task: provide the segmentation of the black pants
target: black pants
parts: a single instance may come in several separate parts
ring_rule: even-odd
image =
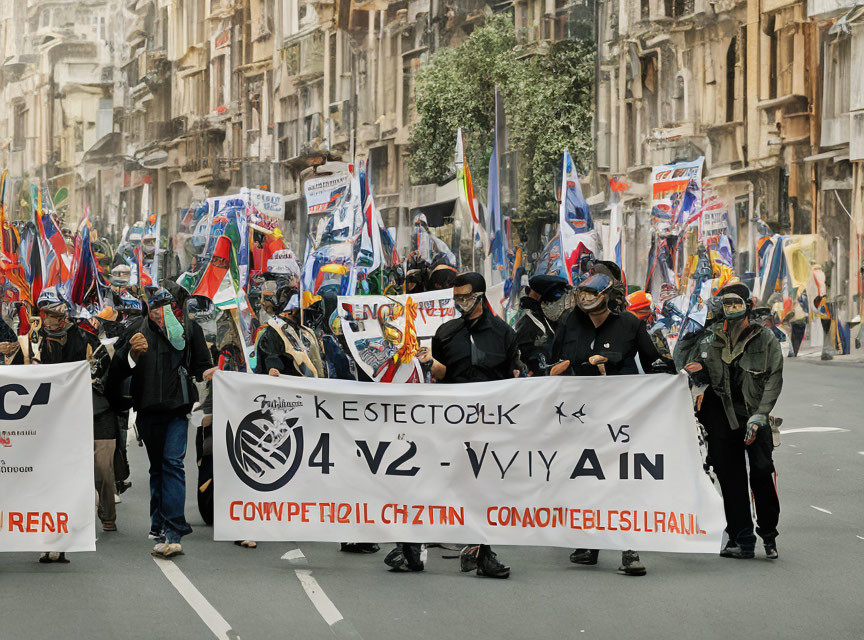
[[[699,415],[700,420],[706,429],[708,440],[708,453],[721,487],[727,524],[726,530],[732,543],[751,549],[755,546],[757,533],[766,543],[773,542],[778,534],[777,530],[780,508],[775,481],[775,470],[771,456],[773,445],[770,427],[759,427],[755,442],[748,446],[744,445],[747,417],[739,418],[739,429],[730,429],[721,401],[709,388],[706,392]],[[754,533],[750,504],[751,490],[755,504],[757,525]]]
[[[802,342],[806,332],[806,323],[803,321],[798,322],[796,321],[791,323],[791,341],[793,352],[797,357],[801,342]]]

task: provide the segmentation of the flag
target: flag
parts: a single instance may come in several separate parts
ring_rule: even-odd
[[[192,294],[209,298],[217,308],[224,310],[237,308],[239,273],[235,252],[229,236],[223,235],[216,242],[212,256]]]
[[[476,235],[476,228],[480,226],[480,221],[475,206],[475,201],[472,181],[470,171],[464,151],[464,140],[461,128],[457,130],[457,143],[455,155],[455,162],[457,174],[457,179],[460,193],[465,200],[469,210],[475,230]]]
[[[610,201],[610,210],[608,236],[608,242],[604,245],[605,252],[604,256],[606,260],[614,261],[619,267],[623,267],[623,237],[621,204],[618,193],[611,184],[614,179],[610,179],[610,188],[611,192]]]
[[[559,210],[559,229],[560,253],[563,260],[565,275],[572,286],[580,274],[580,259],[588,254],[599,255],[600,245],[588,205],[583,195],[575,166],[569,153],[565,149],[563,160],[562,180]]]
[[[89,222],[85,222],[76,238],[68,294],[70,301],[77,305],[83,306],[93,300],[94,296],[102,308],[107,305],[107,285],[102,280],[97,263],[93,254]]]
[[[503,278],[507,270],[506,257],[509,249],[508,240],[502,218],[500,195],[499,154],[499,111],[504,111],[499,108],[500,102],[496,86],[495,95],[495,138],[489,166],[488,193],[487,198],[490,229],[490,250],[493,268]]]

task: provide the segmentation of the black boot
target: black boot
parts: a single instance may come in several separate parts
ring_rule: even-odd
[[[380,549],[379,545],[375,543],[341,543],[340,552],[364,554],[369,554],[378,552]]]
[[[779,558],[776,541],[764,541],[764,547],[767,559],[774,560]]]
[[[577,564],[588,565],[596,565],[598,560],[599,550],[593,549],[584,549],[580,548],[573,551],[570,556],[570,561]]]
[[[729,541],[726,545],[720,552],[720,556],[725,558],[746,559],[751,559],[755,557],[754,547],[740,546]]]
[[[618,569],[627,575],[636,576],[642,576],[646,574],[646,567],[641,563],[638,552],[630,550],[622,552],[622,559],[620,568]]]
[[[423,571],[425,567],[425,562],[426,554],[425,545],[413,543],[398,543],[396,547],[386,556],[384,562],[395,571]]]
[[[477,565],[477,575],[481,576],[504,579],[509,577],[510,573],[510,567],[499,562],[496,555],[488,545],[481,545]]]

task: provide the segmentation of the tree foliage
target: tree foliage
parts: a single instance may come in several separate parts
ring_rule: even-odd
[[[503,100],[511,150],[518,151],[519,205],[515,222],[521,226],[548,221],[555,216],[555,189],[564,149],[569,149],[575,161],[583,170],[588,167],[592,146],[591,134],[593,107],[594,48],[592,43],[580,39],[555,43],[543,54],[530,55],[519,41],[510,15],[492,15],[458,47],[442,49],[418,72],[416,90],[417,121],[411,131],[411,172],[415,182],[439,182],[447,177],[452,169],[456,129],[461,126],[466,136],[466,151],[475,181],[482,188],[486,181],[489,160],[494,140],[494,93],[496,85]]]

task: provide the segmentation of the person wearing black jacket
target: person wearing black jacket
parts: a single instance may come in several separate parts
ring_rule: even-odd
[[[620,313],[610,310],[609,304],[614,282],[606,275],[598,273],[591,276],[577,287],[575,308],[562,322],[552,347],[552,358],[556,363],[550,370],[550,375],[574,375],[585,376],[638,374],[636,360],[637,354],[644,371],[649,372],[665,371],[674,372],[674,366],[670,360],[661,358],[642,321],[629,312]],[[622,559],[619,570],[628,575],[637,576],[645,575],[646,569],[635,550],[622,551]],[[593,549],[576,549],[569,558],[576,564],[595,565],[600,551]]]
[[[515,330],[521,358],[527,367],[530,375],[544,375],[546,364],[550,364],[551,348],[559,320],[567,309],[570,286],[564,278],[550,275],[539,275],[531,278],[524,296],[520,300],[519,306],[522,313],[516,321]]]
[[[524,365],[521,361],[515,332],[506,322],[494,315],[488,307],[485,295],[486,281],[480,273],[467,273],[457,276],[454,282],[454,301],[462,317],[446,322],[438,329],[432,341],[432,351],[421,350],[417,357],[425,366],[429,366],[436,381],[453,384],[490,381],[514,378],[524,373]],[[510,574],[510,567],[500,563],[489,545],[470,545],[463,548],[460,554],[461,571],[467,572],[476,568],[477,575],[498,578],[507,578]]]
[[[181,323],[183,299],[179,300],[166,289],[161,287],[151,291],[148,302],[149,310],[129,340],[116,354],[114,362],[118,379],[131,376],[132,405],[137,413],[137,427],[146,447],[150,464],[151,516],[151,537],[157,541],[152,554],[167,557],[182,553],[180,538],[192,531],[184,516],[186,483],[184,464],[187,442],[188,416],[194,403],[198,398],[192,379],[209,379],[213,373],[211,358],[202,329],[192,321]]]

